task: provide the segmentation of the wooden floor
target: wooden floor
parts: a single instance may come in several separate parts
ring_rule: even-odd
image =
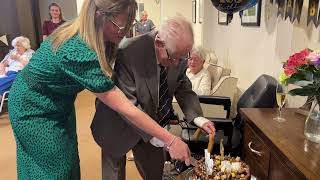
[[[77,121],[77,128],[79,147],[80,158],[81,174],[81,180],[101,180],[101,153],[100,149],[93,139],[90,129],[90,125],[94,112],[94,101],[95,97],[91,93],[87,91],[82,91],[78,96],[76,101]],[[17,179],[16,170],[16,148],[11,126],[8,117],[8,113],[1,113],[0,118],[0,179],[5,180],[12,180]],[[127,161],[127,170],[126,179],[131,180],[140,180],[142,179],[139,174],[133,161]]]

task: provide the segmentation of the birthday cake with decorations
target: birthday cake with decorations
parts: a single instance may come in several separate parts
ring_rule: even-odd
[[[246,180],[250,179],[250,170],[248,165],[241,161],[240,157],[231,157],[230,155],[226,156],[224,154],[224,150],[223,139],[220,140],[220,155],[211,155],[214,143],[214,136],[211,134],[209,134],[209,139],[208,148],[204,150],[204,157],[198,161],[191,163],[195,166],[193,172],[189,180]],[[195,132],[194,137],[197,140],[201,131],[200,128]]]
[[[198,161],[198,162],[194,169],[194,174],[193,178],[190,179],[194,180],[246,180],[250,179],[250,171],[248,165],[241,161],[239,157],[234,158],[236,157],[225,156],[223,157],[219,155],[213,155],[210,159],[211,163],[207,161],[206,163],[205,157]]]

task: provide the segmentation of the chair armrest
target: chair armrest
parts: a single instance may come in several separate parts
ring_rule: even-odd
[[[222,105],[224,106],[224,110],[228,111],[227,112],[227,116],[226,118],[228,119],[230,115],[231,107],[231,101],[230,97],[218,96],[198,96],[200,103],[214,105]]]
[[[216,130],[232,128],[233,126],[233,121],[231,119],[217,118],[209,118],[207,119],[214,123]]]
[[[209,120],[215,123],[224,124],[231,124],[234,122],[230,119],[218,118],[206,118]]]

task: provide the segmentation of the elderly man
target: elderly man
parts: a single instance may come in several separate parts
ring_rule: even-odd
[[[113,77],[116,84],[127,96],[135,105],[139,107],[164,127],[169,123],[172,110],[171,104],[173,96],[175,96],[188,121],[193,121],[208,133],[215,133],[215,129],[213,123],[202,117],[202,112],[197,95],[192,90],[192,86],[189,80],[185,74],[186,70],[187,56],[192,48],[193,44],[193,32],[191,24],[182,17],[173,17],[164,22],[159,31],[128,39],[120,46],[114,69]],[[125,179],[125,155],[128,150],[132,149],[137,167],[142,177],[147,180],[162,180],[164,162],[163,147],[162,142],[144,133],[128,122],[121,121],[119,115],[102,103],[98,102],[95,116],[91,127],[93,135],[96,141],[102,147],[102,173],[103,179],[121,180]]]
[[[152,20],[148,19],[148,15],[147,11],[143,11],[141,17],[140,21],[136,24],[136,35],[139,35],[144,34],[150,32],[155,29],[155,26]]]

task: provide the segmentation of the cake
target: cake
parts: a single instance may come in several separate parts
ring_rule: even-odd
[[[241,161],[239,157],[222,156],[218,155],[215,155],[211,156],[211,160],[212,159],[214,164],[213,168],[212,173],[211,175],[207,175],[206,165],[205,164],[205,160],[204,158],[200,159],[194,169],[194,174],[192,180],[230,180],[228,179],[237,180],[246,180],[250,179],[250,173],[249,166],[242,161]]]

